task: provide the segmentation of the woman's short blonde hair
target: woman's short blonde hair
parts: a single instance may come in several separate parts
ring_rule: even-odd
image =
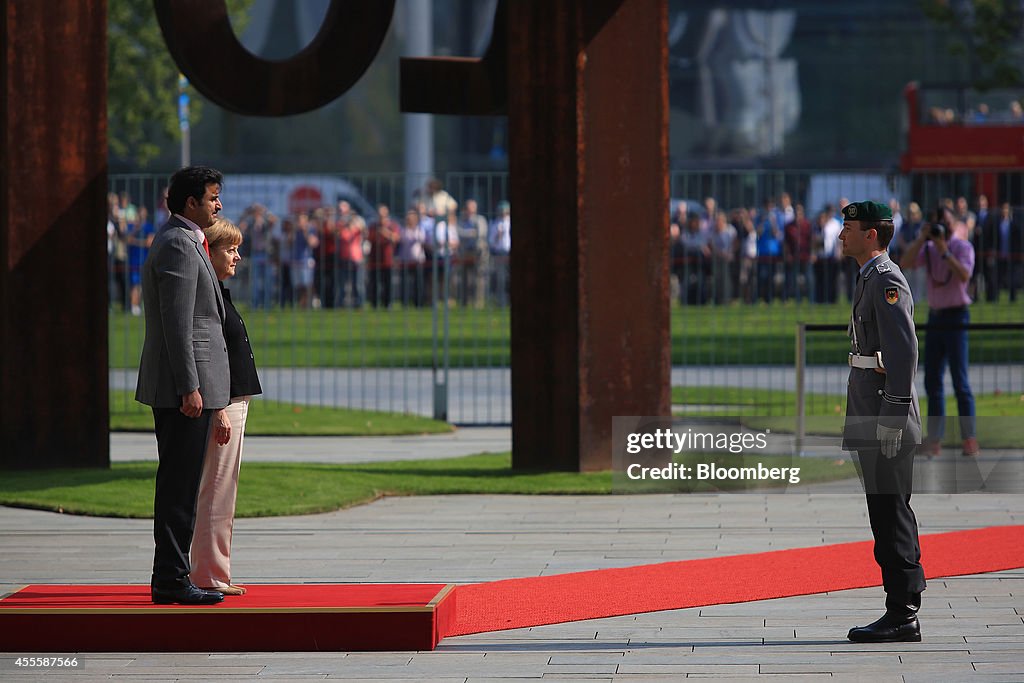
[[[234,225],[231,221],[225,218],[218,217],[212,225],[204,230],[211,249],[218,247],[224,247],[237,246],[241,244],[243,240],[242,234],[238,227]]]

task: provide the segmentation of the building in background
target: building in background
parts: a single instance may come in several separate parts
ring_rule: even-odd
[[[950,54],[951,32],[927,20],[916,0],[850,0],[843,2],[752,0],[740,4],[709,0],[669,0],[670,167],[674,168],[897,168],[905,137],[903,89],[908,82],[966,82],[970,73],[969,59]],[[227,172],[310,173],[396,171],[403,170],[403,124],[398,102],[398,68],[405,32],[413,30],[399,1],[391,30],[372,66],[351,91],[320,110],[277,120],[234,115],[204,101],[203,116],[192,128],[193,159],[213,164]],[[439,171],[491,171],[507,169],[507,127],[504,117],[436,117],[434,121],[435,168]],[[253,0],[242,41],[253,53],[279,60],[299,51],[315,37],[330,0]],[[488,46],[496,0],[433,0],[433,52],[440,56],[480,56]],[[144,170],[111,158],[111,171],[164,170],[175,166],[179,149],[169,139],[160,158]],[[458,83],[438,87],[460,88]]]

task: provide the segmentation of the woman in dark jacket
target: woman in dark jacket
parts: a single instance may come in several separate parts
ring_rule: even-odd
[[[219,219],[205,231],[209,244],[210,258],[221,287],[225,308],[224,334],[229,358],[231,381],[231,400],[229,405],[215,414],[208,443],[198,497],[196,524],[191,550],[191,580],[195,585],[229,595],[245,594],[245,587],[233,585],[231,581],[230,554],[237,488],[249,399],[262,392],[244,322],[231,302],[230,293],[223,282],[234,275],[241,258],[239,251],[243,236],[238,228],[227,220]]]

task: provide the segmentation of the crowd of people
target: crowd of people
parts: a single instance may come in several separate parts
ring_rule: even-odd
[[[722,209],[714,197],[707,197],[697,211],[680,201],[670,223],[671,263],[681,305],[693,305],[782,300],[804,300],[814,303],[835,303],[841,293],[850,300],[857,270],[852,260],[843,258],[838,236],[842,228],[842,210],[849,202],[845,197],[809,215],[802,204],[794,202],[785,191],[776,198],[766,198],[761,207]],[[1021,286],[1024,249],[1024,231],[1009,202],[990,208],[986,195],[977,196],[973,209],[965,196],[941,200],[953,217],[952,233],[973,244],[979,263],[971,282],[971,297],[994,301],[1006,290],[1014,301]],[[896,233],[888,248],[893,260],[897,262],[928,221],[925,212],[917,202],[910,202],[904,215],[897,200],[890,201]],[[916,297],[924,296],[924,273],[909,276]]]
[[[403,213],[395,215],[387,204],[378,204],[375,215],[362,217],[347,200],[281,218],[259,203],[248,207],[236,221],[244,237],[238,281],[239,299],[258,310],[276,306],[325,309],[430,305],[435,296],[463,306],[507,305],[509,300],[509,257],[511,249],[511,213],[508,201],[497,201],[490,219],[482,213],[477,199],[467,197],[461,204],[435,181],[419,194]],[[803,300],[813,303],[833,303],[852,294],[856,270],[851,260],[842,258],[839,240],[845,198],[811,212],[785,192],[764,200],[760,207],[722,208],[714,197],[707,197],[700,207],[680,201],[669,222],[672,289],[682,305],[724,304]],[[964,196],[942,200],[956,218],[952,230],[974,246],[978,264],[971,281],[972,298],[993,301],[1005,290],[1014,301],[1024,279],[1024,229],[1008,201],[990,208],[986,195],[978,195],[972,203]],[[140,314],[140,271],[157,226],[168,218],[163,202],[152,211],[123,193],[110,193],[107,228],[111,300],[136,315]],[[896,262],[926,224],[925,211],[914,201],[903,211],[897,199],[890,201],[896,232],[888,250]],[[911,273],[910,280],[916,296],[924,296],[925,273]]]
[[[374,216],[361,216],[347,200],[280,218],[261,204],[250,205],[236,221],[244,237],[237,288],[250,306],[259,310],[273,306],[307,308],[388,308],[397,303],[414,307],[431,305],[435,287],[438,295],[465,306],[508,305],[509,296],[508,260],[511,248],[511,208],[508,200],[497,201],[492,220],[481,214],[477,199],[467,197],[462,205],[435,181],[396,217],[388,204],[378,204]],[[123,301],[126,309],[139,316],[139,272],[156,229],[145,207],[136,207],[127,193],[110,194],[107,228],[111,278],[111,302]],[[160,208],[156,223],[166,220],[166,208]]]
[[[928,110],[927,122],[932,125],[1024,125],[1024,107],[1019,100],[1012,100],[1006,108],[991,108],[986,102],[981,102],[974,106],[963,111],[950,107],[931,106]]]
[[[127,192],[117,193],[110,192],[108,196],[108,217],[106,227],[110,302],[121,302],[126,310],[137,316],[141,314],[141,271],[156,232],[156,224],[165,222],[168,217],[165,207],[155,222],[146,206],[136,207]]]

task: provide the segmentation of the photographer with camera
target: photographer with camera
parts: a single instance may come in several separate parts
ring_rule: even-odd
[[[966,238],[966,226],[957,223],[947,207],[941,206],[932,212],[915,240],[910,243],[899,265],[904,271],[924,266],[927,274],[927,297],[929,308],[928,328],[925,337],[925,387],[928,398],[928,435],[923,446],[928,457],[940,455],[945,426],[945,404],[943,377],[948,363],[957,400],[964,456],[975,457],[979,455],[975,421],[975,404],[968,378],[968,349],[967,326],[970,320],[968,307],[971,303],[968,287],[975,264],[975,249]]]

